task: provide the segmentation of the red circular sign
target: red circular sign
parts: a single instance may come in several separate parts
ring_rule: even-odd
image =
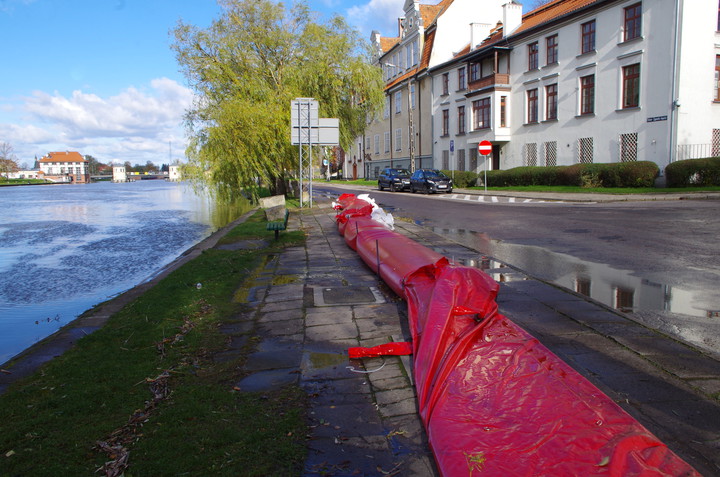
[[[484,140],[478,144],[478,152],[483,155],[487,155],[491,153],[492,151],[492,145],[490,141]]]

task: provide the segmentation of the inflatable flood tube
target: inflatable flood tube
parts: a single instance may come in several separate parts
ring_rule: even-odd
[[[473,268],[452,265],[441,255],[395,232],[379,229],[360,213],[373,211],[350,195],[339,200],[338,226],[354,227],[351,241],[367,265],[381,276],[396,293],[407,301],[409,325],[412,336],[413,370],[420,413],[440,474],[448,477],[482,475],[493,476],[590,476],[700,476],[697,472],[608,397],[520,327],[499,313],[495,299],[500,286],[483,272]],[[344,217],[344,204],[352,205],[352,212]]]

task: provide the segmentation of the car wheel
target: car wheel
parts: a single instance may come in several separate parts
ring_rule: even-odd
[[[452,189],[449,189],[445,192],[449,194],[452,193]]]
[[[379,183],[378,182],[378,187],[379,191],[383,191],[384,190],[381,184]]]
[[[396,192],[396,188],[394,183],[391,183],[389,187],[389,190],[392,192]]]

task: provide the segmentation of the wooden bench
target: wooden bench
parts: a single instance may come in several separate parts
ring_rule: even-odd
[[[289,216],[289,210],[286,208],[283,221],[278,221],[268,222],[266,225],[266,229],[269,231],[274,231],[276,241],[279,237],[279,231],[286,230]]]

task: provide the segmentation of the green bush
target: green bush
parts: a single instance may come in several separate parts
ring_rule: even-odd
[[[712,157],[714,158],[694,159],[678,161],[669,164],[665,169],[667,187],[690,187],[720,185],[720,157]]]
[[[468,171],[458,171],[442,170],[442,172],[448,176],[453,178],[454,187],[459,188],[465,188],[475,186],[478,175],[474,172]]]
[[[609,187],[653,187],[655,179],[659,173],[659,168],[655,163],[647,161],[634,162],[601,164],[577,164],[569,166],[541,167],[527,166],[514,168],[503,171],[492,171],[488,176],[488,185],[496,187],[541,185],[552,186]]]

